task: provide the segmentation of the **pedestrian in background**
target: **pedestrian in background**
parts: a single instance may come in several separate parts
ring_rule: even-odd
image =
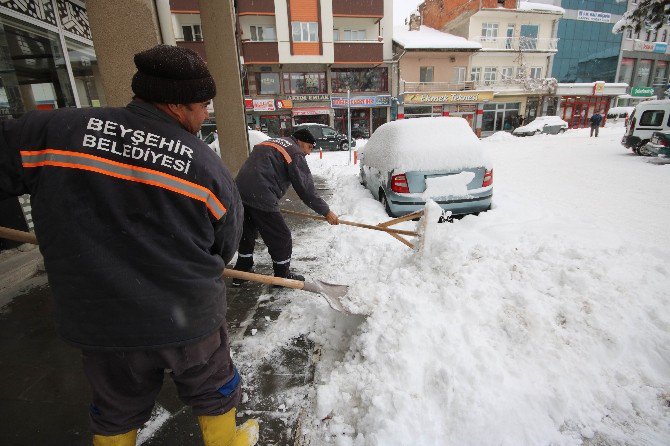
[[[339,224],[337,215],[331,211],[327,203],[317,195],[310,170],[305,159],[306,155],[310,154],[316,141],[313,135],[306,129],[300,129],[289,137],[271,139],[256,145],[237,175],[236,180],[244,205],[244,217],[243,232],[238,251],[238,258],[235,266],[236,270],[251,271],[254,265],[253,254],[256,239],[259,233],[266,245],[273,262],[274,276],[304,281],[304,277],[290,272],[290,263],[292,252],[292,243],[291,232],[280,212],[279,202],[291,185],[304,203],[319,214],[324,216],[331,225]],[[234,278],[233,285],[238,286],[245,282]]]
[[[590,123],[590,137],[593,137],[595,132],[595,137],[598,137],[599,129],[601,123],[603,118],[601,114],[599,112],[595,112],[589,119]]]
[[[240,240],[243,217],[241,199],[231,175],[208,145],[195,136],[208,115],[207,106],[215,94],[215,85],[204,61],[193,51],[164,44],[135,55],[136,72],[131,83],[136,98],[124,108],[94,108],[31,112],[16,120],[3,121],[0,127],[0,198],[31,193],[33,219],[53,296],[57,333],[66,341],[82,350],[84,372],[92,388],[90,415],[94,446],[135,446],[137,430],[149,420],[166,372],[171,375],[181,399],[198,417],[205,445],[254,445],[258,438],[258,423],[253,419],[236,429],[236,408],[241,396],[240,377],[231,360],[225,316],[226,302],[222,270],[233,256]]]

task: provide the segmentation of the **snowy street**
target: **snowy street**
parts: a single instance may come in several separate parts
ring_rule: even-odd
[[[482,141],[494,168],[493,210],[444,224],[429,221],[419,249],[414,252],[384,233],[343,226],[319,226],[296,243],[294,268],[314,278],[351,285],[346,306],[357,316],[333,312],[323,299],[292,292],[289,304],[268,329],[240,342],[244,358],[261,357],[303,333],[321,349],[315,377],[316,393],[303,426],[303,436],[313,444],[358,445],[667,445],[670,438],[670,301],[670,236],[666,229],[670,216],[670,166],[657,159],[634,156],[620,145],[623,127],[603,128],[599,138],[588,138],[588,130],[571,130],[561,135],[544,135],[522,138],[500,133]],[[348,165],[348,153],[330,152],[308,157],[313,173],[326,179],[334,193],[328,204],[343,218],[373,225],[389,219],[382,207],[358,181],[358,166]],[[278,399],[277,405],[304,404],[289,393]],[[419,223],[410,221],[397,228],[415,230]]]

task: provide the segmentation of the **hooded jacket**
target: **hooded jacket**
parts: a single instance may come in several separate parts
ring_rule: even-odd
[[[48,112],[31,112],[16,120],[3,121],[0,125],[0,198],[28,193],[31,197],[33,220],[53,296],[57,332],[67,342],[85,349],[127,349],[175,346],[196,342],[210,334],[224,323],[226,310],[225,287],[221,276],[224,266],[233,256],[241,236],[242,210],[238,192],[231,175],[211,149],[172,118],[148,103],[134,101],[125,108],[62,109]]]
[[[279,201],[285,194],[291,185],[304,203],[318,214],[325,216],[329,211],[329,207],[326,202],[317,195],[311,172],[305,158],[305,154],[300,148],[296,139],[292,137],[286,137],[267,140],[255,146],[252,152],[240,169],[236,178],[236,182],[244,204],[253,208],[268,212],[279,212]]]

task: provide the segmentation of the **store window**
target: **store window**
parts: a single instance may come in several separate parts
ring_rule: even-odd
[[[250,33],[252,41],[277,41],[275,28],[271,26],[250,26]]]
[[[351,108],[351,132],[352,138],[369,138],[371,133],[370,130],[370,126],[371,108]],[[347,136],[348,124],[347,109],[335,109],[335,129]]]
[[[189,42],[198,41],[202,41],[202,34],[200,25],[182,25],[182,32],[183,40]]]
[[[622,58],[621,63],[618,82],[625,83],[631,85],[631,81],[633,74],[633,70],[635,59],[629,58]]]
[[[318,22],[292,22],[292,38],[294,42],[318,42]]]
[[[474,82],[480,82],[481,78],[481,67],[473,67],[471,70],[470,80]]]
[[[39,109],[50,109],[76,106],[72,87],[66,67],[64,55],[59,36],[55,33],[37,28],[3,15],[0,19],[0,88],[0,119],[11,117],[18,117],[29,111]]]
[[[635,75],[633,83],[634,83],[634,86],[647,86],[650,79],[652,60],[647,60],[643,59],[638,61],[637,69],[637,73]]]
[[[433,82],[433,79],[434,67],[430,66],[431,67],[420,67],[420,82]]]
[[[667,81],[666,72],[668,63],[666,61],[662,61],[658,60],[656,63],[653,81],[653,86],[663,86],[667,85]]]
[[[513,130],[515,121],[519,114],[520,103],[490,103],[484,105],[484,111],[482,119],[482,131],[490,132],[499,131],[509,131]]]
[[[430,106],[414,105],[405,105],[404,109],[405,120],[406,119],[425,117],[441,116],[441,110],[442,106],[436,106],[428,105]]]
[[[66,43],[75,82],[75,85],[81,107],[98,107],[107,105],[104,95],[104,90],[101,84],[101,79],[96,55],[92,47],[80,43],[66,37]]]
[[[343,93],[349,90],[353,92],[368,92],[366,91],[377,92],[388,91],[388,71],[386,67],[380,67],[376,68],[352,68],[332,69],[332,88],[333,92]]]
[[[325,73],[282,73],[283,80],[284,92],[286,94],[318,94],[327,92],[326,77]]]
[[[270,72],[272,73],[256,73],[256,86],[257,94],[266,95],[279,94],[280,90],[279,73]]]
[[[486,39],[494,39],[498,37],[498,32],[499,24],[497,23],[482,23],[482,32],[481,36]]]

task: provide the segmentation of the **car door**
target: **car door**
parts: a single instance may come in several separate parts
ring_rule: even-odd
[[[333,150],[339,149],[339,145],[338,134],[333,128],[329,127],[321,127],[323,138],[324,143],[326,148]]]
[[[320,126],[309,125],[305,127],[314,137],[316,141],[316,149],[326,149],[326,148],[323,143],[323,137],[322,132]]]

